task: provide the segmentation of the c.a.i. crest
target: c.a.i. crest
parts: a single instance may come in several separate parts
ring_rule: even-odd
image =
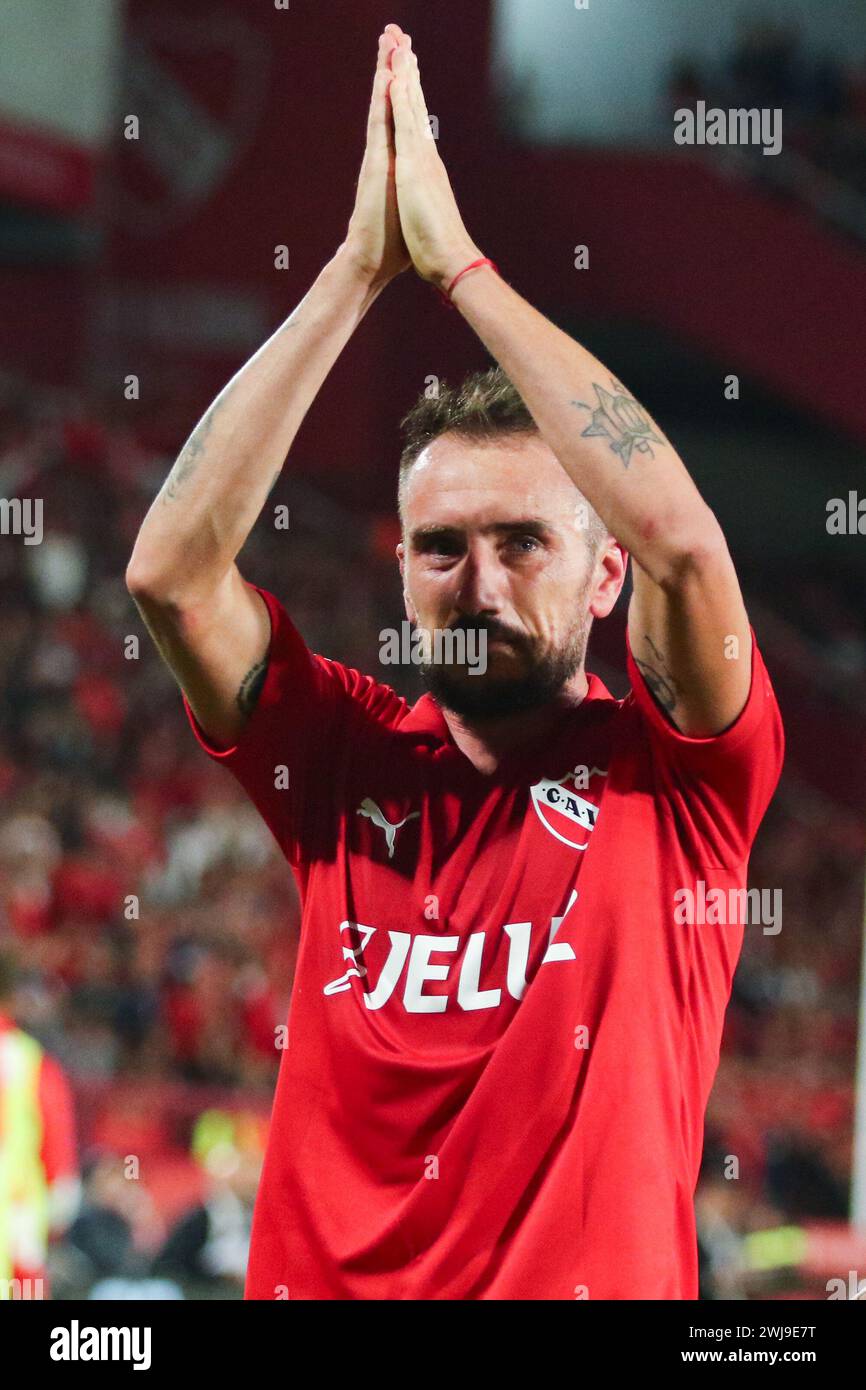
[[[559,779],[542,779],[529,789],[535,810],[546,829],[559,840],[575,849],[583,851],[587,848],[599,814],[599,805],[603,783],[599,780],[607,776],[607,771],[596,767],[588,768],[576,767]]]

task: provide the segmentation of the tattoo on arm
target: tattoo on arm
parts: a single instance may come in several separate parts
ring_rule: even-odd
[[[227,399],[228,389],[216,400],[196,427],[181,451],[166,481],[163,491],[163,502],[167,503],[175,500],[181,487],[192,475],[205,451],[205,445],[215,419]]]
[[[216,400],[196,427],[181,451],[167,479],[163,489],[163,502],[167,503],[175,500],[181,487],[192,476],[205,452],[205,446],[215,418],[226,402],[234,387],[233,381],[224,390]],[[280,332],[297,327],[300,321],[295,315],[282,325]]]
[[[613,453],[617,455],[627,470],[634,451],[655,458],[652,443],[663,445],[668,442],[654,431],[652,424],[643,408],[618,381],[611,377],[612,391],[597,383],[593,383],[597,399],[595,406],[573,399],[572,405],[590,412],[591,421],[580,437],[606,437]]]
[[[236,698],[237,705],[243,715],[249,717],[255,708],[261,693],[267,673],[270,656],[266,655],[263,659],[253,665],[244,677],[239,688]]]
[[[681,689],[668,668],[664,658],[648,634],[643,634],[651,652],[653,659],[652,663],[634,656],[635,663],[652,693],[665,711],[671,713],[676,706],[681,694]]]

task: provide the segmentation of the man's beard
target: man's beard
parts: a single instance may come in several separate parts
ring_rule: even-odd
[[[523,674],[493,676],[489,669],[483,674],[472,674],[464,665],[421,663],[420,671],[429,691],[441,706],[458,715],[470,719],[496,718],[533,710],[552,702],[567,682],[580,668],[585,655],[589,630],[588,615],[583,624],[572,632],[562,647],[535,655],[535,642],[523,635],[511,632],[496,622],[482,617],[458,620],[451,630],[486,632],[488,643],[502,637],[513,643],[514,649],[525,658]]]

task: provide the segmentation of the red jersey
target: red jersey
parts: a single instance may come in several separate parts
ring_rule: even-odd
[[[718,1061],[723,1019],[744,930],[741,925],[681,924],[679,889],[743,888],[750,845],[780,775],[784,744],[779,711],[753,634],[751,695],[735,724],[715,738],[686,738],[660,711],[627,650],[631,694],[617,702],[593,673],[586,698],[543,739],[508,756],[493,777],[480,774],[455,744],[436,700],[426,694],[412,707],[383,683],[309,651],[279,601],[261,589],[272,619],[270,663],[260,698],[236,748],[216,752],[192,724],[205,749],[226,764],[257,805],[296,875],[303,906],[297,966],[266,1158],[255,1212],[246,1293],[257,1299],[683,1299],[698,1295],[693,1197],[701,1155],[704,1111]]]

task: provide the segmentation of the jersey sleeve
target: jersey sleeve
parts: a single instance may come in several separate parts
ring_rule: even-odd
[[[271,638],[266,677],[256,705],[236,744],[227,750],[215,747],[200,727],[184,694],[183,703],[194,734],[204,751],[233,774],[261,814],[291,864],[298,864],[312,854],[310,828],[314,811],[321,830],[341,777],[341,765],[351,753],[352,733],[360,735],[361,720],[389,719],[404,702],[388,687],[377,683],[374,679],[310,651],[282,604],[269,592],[251,584],[264,598],[271,621]]]
[[[694,861],[706,867],[734,868],[747,858],[754,838],[778,783],[784,758],[784,735],[780,709],[752,628],[751,682],[747,702],[736,720],[717,736],[696,738],[682,733],[657,703],[634,660],[626,631],[627,669],[631,685],[631,696],[648,738],[657,788],[669,805],[680,836]]]

